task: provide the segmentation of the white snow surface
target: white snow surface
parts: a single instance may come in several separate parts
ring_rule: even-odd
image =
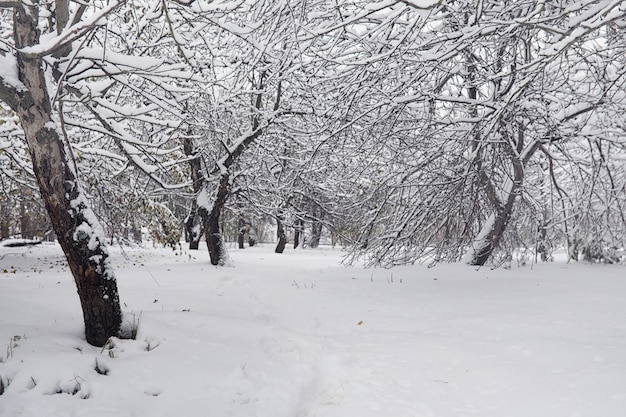
[[[56,243],[32,247],[0,248],[0,373],[5,389],[0,398],[0,416],[52,416],[99,417],[103,416],[362,417],[622,417],[626,409],[626,278],[624,266],[555,263],[496,270],[472,268],[464,264],[402,267],[388,270],[341,266],[342,253],[339,249],[297,250],[274,255],[272,245],[230,251],[231,266],[211,267],[206,250],[174,252],[156,248],[111,249],[121,300],[140,323],[137,340],[115,340],[105,349],[90,346],[84,341],[81,311],[73,280]]]

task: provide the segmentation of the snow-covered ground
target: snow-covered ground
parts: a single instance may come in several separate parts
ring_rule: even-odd
[[[148,248],[112,249],[123,307],[141,323],[137,340],[116,340],[103,350],[84,343],[80,307],[75,287],[58,245],[45,244],[32,247],[0,248],[0,375],[6,388],[0,398],[0,417],[99,416],[330,417],[621,417],[626,415],[626,268],[618,266],[556,263],[496,270],[471,268],[465,265],[415,266],[387,270],[340,266],[342,252],[333,249],[288,251],[282,255],[272,254],[272,246],[231,250],[232,265],[218,269],[210,265],[206,251],[192,252]]]

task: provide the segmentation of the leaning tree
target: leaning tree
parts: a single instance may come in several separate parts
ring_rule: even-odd
[[[85,18],[85,7],[79,7],[70,17],[69,2],[57,2],[54,19],[48,20],[51,5],[19,2],[2,2],[4,23],[9,19],[7,9],[12,13],[12,37],[3,36],[5,50],[1,57],[3,72],[0,76],[0,98],[19,118],[28,146],[37,182],[55,231],[76,281],[85,320],[87,342],[96,345],[103,345],[110,336],[117,334],[121,323],[121,313],[115,277],[110,264],[98,222],[83,196],[76,172],[71,162],[71,149],[67,146],[57,112],[55,98],[50,93],[55,91],[62,74],[58,64],[71,56],[73,42],[92,31],[97,22],[113,10],[109,7],[103,8]]]
[[[184,87],[194,81],[186,57],[178,48],[172,28],[167,25],[166,3],[108,1],[87,3],[59,0],[35,2],[0,1],[1,18],[0,35],[0,99],[9,111],[19,119],[40,193],[76,283],[84,316],[86,340],[92,345],[103,345],[109,337],[119,334],[122,317],[115,275],[110,262],[102,229],[88,202],[81,183],[88,153],[92,160],[125,158],[122,167],[132,166],[163,186],[184,182],[180,177],[161,176],[165,169],[184,156],[177,151],[173,134],[183,118],[181,104],[192,91]],[[73,157],[77,146],[83,151],[82,159]]]

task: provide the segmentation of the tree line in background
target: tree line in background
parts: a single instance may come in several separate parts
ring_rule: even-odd
[[[184,235],[194,249],[204,237],[214,266],[226,262],[226,240],[238,239],[240,246],[267,239],[269,225],[280,253],[289,239],[315,247],[325,235],[349,249],[350,259],[385,266],[419,262],[464,261],[473,265],[508,262],[516,251],[528,251],[546,262],[555,247],[565,246],[571,259],[610,262],[622,261],[626,231],[625,49],[626,1],[561,0],[504,2],[491,0],[322,1],[308,0],[165,0],[160,2],[115,0],[83,2],[64,0],[30,2],[0,0],[0,231],[3,238],[20,232],[24,237],[42,237],[52,231],[63,247],[79,290],[89,343],[101,345],[119,330],[122,317],[114,273],[108,261],[107,243],[149,239],[175,247]]]

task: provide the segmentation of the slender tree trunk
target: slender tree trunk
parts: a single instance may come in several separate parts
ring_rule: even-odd
[[[294,249],[298,248],[300,244],[301,236],[303,241],[304,240],[303,236],[304,224],[303,220],[299,218],[296,222],[294,237]],[[304,242],[302,242],[303,247],[304,246]]]
[[[185,226],[187,236],[190,250],[198,250],[203,228],[197,220],[197,216],[194,212],[197,210],[197,206],[196,202],[192,202],[192,212],[188,217]]]
[[[312,222],[311,229],[311,237],[310,242],[309,244],[311,248],[318,248],[320,243],[321,237],[322,227],[321,223],[317,220],[316,220]]]
[[[1,219],[0,222],[0,240],[2,240],[8,238],[10,234],[9,229],[9,221],[6,219]]]
[[[205,230],[205,236],[210,257],[212,265],[223,265],[226,260],[226,249],[220,225],[220,219],[228,196],[230,185],[229,181],[230,179],[229,175],[225,174],[221,176],[217,194],[215,198],[211,212],[206,217],[204,226]]]
[[[135,243],[141,243],[142,241],[142,236],[141,229],[137,227],[134,221],[133,220],[131,227],[132,238]]]
[[[248,232],[248,243],[250,247],[252,247],[256,245],[257,241],[257,237],[255,227],[252,225],[251,225]]]
[[[111,337],[118,334],[122,318],[115,276],[109,261],[109,256],[104,243],[104,234],[93,212],[88,207],[81,191],[76,173],[70,163],[69,149],[65,147],[59,127],[59,122],[53,118],[53,112],[43,69],[42,57],[23,54],[20,49],[39,43],[38,20],[38,6],[30,7],[22,3],[14,10],[14,33],[17,50],[18,76],[25,88],[15,90],[15,97],[2,97],[16,112],[20,119],[29,148],[34,173],[54,230],[67,259],[76,283],[84,317],[86,341],[92,345],[101,346]]]
[[[263,131],[259,122],[258,115],[252,116],[252,129],[237,141],[237,145],[229,149],[227,154],[223,159],[218,162],[216,169],[213,173],[220,173],[220,181],[215,199],[210,214],[205,210],[200,212],[203,219],[205,231],[205,236],[212,265],[221,265],[225,263],[227,254],[222,232],[220,225],[220,219],[229,195],[230,185],[231,168],[247,147],[255,141]],[[256,97],[254,106],[258,110],[262,110],[262,95],[260,92]],[[258,87],[259,91],[263,91],[264,87],[263,81],[265,77],[264,71],[260,76]],[[277,110],[281,91],[279,83],[275,105],[275,110]],[[198,205],[202,208],[202,204]]]
[[[276,220],[277,222],[277,235],[278,241],[275,250],[276,253],[283,253],[287,243],[287,241],[283,224],[281,216],[279,215]]]
[[[198,207],[197,200],[193,200],[191,209],[189,214],[185,222],[185,230],[189,244],[189,250],[199,250],[199,243],[204,232],[204,222],[202,219],[201,211],[206,209]]]
[[[26,239],[33,239],[33,233],[32,228],[33,230],[30,213],[26,209],[25,203],[23,200],[20,205],[20,234],[21,238]]]
[[[512,166],[512,176],[509,180],[509,184],[502,187],[504,191],[500,196],[491,181],[482,170],[478,173],[481,177],[481,185],[488,199],[494,208],[493,212],[485,223],[481,231],[474,241],[471,249],[471,258],[468,263],[472,265],[481,266],[485,264],[498,246],[511,218],[517,198],[521,191],[524,178],[524,167],[528,161],[539,147],[540,142],[534,141],[525,147],[524,140],[524,127],[519,124],[517,138],[515,142],[503,132],[505,151]]]
[[[204,178],[201,171],[201,162],[200,157],[194,148],[192,136],[184,137],[183,144],[183,148],[185,155],[190,156],[189,164],[190,168],[190,173],[192,180],[192,185],[196,198],[192,202],[190,212],[185,223],[185,228],[189,241],[189,250],[197,250],[199,247],[199,243],[204,232],[204,221],[201,210],[207,210],[199,206],[197,199],[204,185]]]
[[[241,214],[238,219],[238,245],[239,249],[244,249],[245,236],[246,228],[246,223],[244,218]]]
[[[322,231],[322,224],[321,220],[323,216],[323,210],[318,209],[314,206],[312,209],[313,219],[311,223],[311,236],[309,244],[310,248],[315,248],[319,247]]]

